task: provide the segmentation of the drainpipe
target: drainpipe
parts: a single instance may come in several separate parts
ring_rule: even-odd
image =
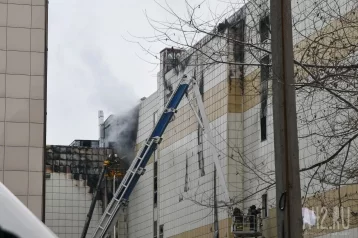
[[[218,215],[217,201],[216,180],[216,169],[214,166],[214,234],[213,238],[219,238],[219,232]]]

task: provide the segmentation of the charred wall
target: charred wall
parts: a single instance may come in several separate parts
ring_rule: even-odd
[[[92,190],[96,185],[100,171],[101,171],[104,160],[113,152],[112,149],[106,148],[94,148],[78,147],[66,146],[48,145],[46,148],[46,174],[57,173],[65,173],[73,179],[76,180],[84,180],[85,186],[89,186]]]
[[[61,238],[70,237],[80,237],[93,197],[93,192],[98,180],[99,174],[103,166],[103,162],[113,150],[106,148],[96,148],[69,146],[64,146],[50,145],[46,147],[46,170],[45,193],[45,224]],[[102,215],[105,204],[105,193],[104,184],[112,185],[109,183],[102,183],[90,224],[87,237],[92,234],[93,228],[98,222]]]

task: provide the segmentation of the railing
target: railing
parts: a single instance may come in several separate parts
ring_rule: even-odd
[[[259,217],[254,215],[239,215],[241,216],[237,216],[233,217],[232,228],[232,233],[236,235],[236,237],[245,236],[245,237],[252,236],[261,236],[260,227],[256,225],[261,223],[259,222],[258,221]]]

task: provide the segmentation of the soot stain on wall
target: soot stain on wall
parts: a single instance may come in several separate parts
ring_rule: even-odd
[[[46,148],[46,173],[63,173],[70,174],[72,179],[77,180],[83,180],[90,189],[91,194],[97,183],[103,164],[103,162],[108,156],[108,155],[113,153],[112,149],[104,148],[96,148],[76,147],[68,146],[48,145]]]

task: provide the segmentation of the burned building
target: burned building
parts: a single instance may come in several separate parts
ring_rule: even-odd
[[[90,147],[78,146],[73,146],[85,141],[90,145],[97,144],[92,141],[75,140],[70,146],[47,145],[46,150],[46,178],[45,185],[46,189],[45,204],[45,224],[50,228],[61,238],[71,237],[76,238],[80,237],[93,197],[93,193],[99,178],[99,174],[103,168],[104,161],[108,159],[108,156],[113,154],[113,150],[108,148],[97,148],[97,146]],[[117,178],[113,178],[113,172],[109,170],[104,181],[101,185],[99,194],[88,232],[89,237],[93,228],[99,220],[107,203],[113,193],[113,181],[116,181],[116,187],[120,182],[123,176],[117,176]],[[121,164],[115,168],[121,175],[125,175],[125,170]]]
[[[162,137],[162,141],[146,165],[144,174],[139,180],[130,197],[127,210],[128,218],[123,221],[119,231],[128,233],[123,237],[211,237],[219,233],[219,237],[233,237],[232,228],[232,217],[229,211],[229,205],[225,203],[223,185],[218,183],[213,160],[212,147],[218,150],[220,164],[232,204],[246,213],[252,214],[252,208],[260,208],[260,222],[256,222],[265,237],[277,238],[276,205],[273,118],[271,82],[272,78],[270,48],[270,17],[268,1],[254,0],[248,3],[214,30],[215,35],[209,34],[205,36],[191,48],[186,50],[167,48],[160,53],[161,66],[157,76],[157,91],[141,101],[137,111],[119,116],[110,116],[105,122],[103,112],[99,112],[100,140],[100,147],[111,147],[116,153],[131,158],[145,144],[175,87],[179,84],[181,74],[185,69],[187,74],[195,78],[200,85],[200,92],[213,135],[214,142],[210,143],[206,140],[204,131],[198,122],[192,106],[185,98],[179,104],[175,117],[168,126]],[[318,192],[313,190],[323,184],[322,179],[313,180],[301,173],[301,182],[303,186],[302,195],[312,204],[322,206],[317,197],[328,197],[330,203],[337,204],[337,197],[343,194],[346,199],[340,206],[350,206],[357,197],[358,188],[355,177],[351,185],[337,188],[331,185],[327,187],[331,190]],[[300,56],[310,42],[312,34],[331,35],[338,34],[334,27],[344,23],[332,18],[332,25],[327,20],[318,27],[308,28],[323,20],[311,15],[311,19],[306,16],[296,25],[294,37],[295,54]],[[310,141],[306,138],[300,139],[300,166],[308,166],[317,162],[317,157],[326,154],[314,145],[323,141]],[[71,181],[80,181],[85,170],[82,161],[75,162],[73,172],[79,176],[73,179],[70,165],[55,160],[48,166],[63,174],[67,165]],[[300,18],[296,12],[307,13],[300,7],[324,9],[326,4],[306,0],[299,3],[293,2],[294,19]],[[333,100],[330,96],[323,97],[320,93],[318,99],[314,97],[315,108],[310,111],[312,117],[316,117],[315,113],[321,113],[325,110],[329,111],[327,100]],[[349,19],[358,19],[354,11],[350,16],[349,11],[358,7],[356,1],[345,0],[341,11]],[[331,237],[332,229],[322,231],[312,230],[310,236]],[[299,118],[305,113],[306,105],[301,94],[296,97],[302,108],[297,113]],[[349,237],[357,237],[357,223],[353,223],[352,228],[343,232]],[[302,136],[311,128],[301,124],[298,134]],[[71,204],[71,196],[76,196],[77,190],[71,187],[72,195],[68,197],[58,194]],[[349,158],[353,167],[355,153],[348,153],[340,159]],[[261,50],[250,48],[241,42],[249,42],[250,46],[257,46]],[[225,62],[220,61],[222,56],[216,52],[225,52]],[[356,202],[354,207],[353,215],[358,212]],[[229,37],[235,37],[234,41],[228,41]],[[356,28],[349,26],[352,33]],[[69,215],[73,211],[69,208]]]
[[[223,190],[216,178],[211,148],[215,147],[219,151],[220,163],[232,203],[246,213],[253,205],[261,209],[260,228],[264,237],[277,237],[275,172],[272,93],[271,86],[272,78],[270,46],[271,42],[269,1],[251,0],[210,33],[184,51],[180,49],[167,48],[160,52],[160,71],[157,75],[157,91],[141,101],[140,107],[136,150],[138,151],[146,142],[173,91],[180,82],[183,71],[199,83],[205,110],[209,120],[214,139],[212,145],[207,141],[192,109],[186,97],[180,103],[174,118],[164,132],[161,143],[146,165],[146,172],[139,180],[131,195],[128,210],[128,237],[212,237],[215,233],[223,237],[233,237],[232,229],[232,218],[225,203]],[[329,154],[335,157],[330,138],[336,138],[337,134],[323,136],[315,134],[317,130],[321,133],[336,129],[337,117],[346,118],[345,125],[351,125],[351,119],[344,117],[353,111],[339,113],[331,108],[343,104],[340,100],[323,90],[318,93],[309,94],[301,90],[297,95],[297,117],[301,119],[306,117],[310,124],[298,119],[299,153],[300,168],[306,168],[307,173],[301,173],[301,193],[306,206],[328,206],[329,211],[341,206],[358,211],[358,205],[349,201],[356,200],[358,189],[355,175],[350,177],[351,183],[346,183],[343,188],[335,186],[341,181],[330,172],[326,173],[327,166],[317,167],[318,161],[324,161]],[[335,56],[334,64],[340,65],[349,60],[348,66],[357,65],[357,48],[353,48],[354,53],[346,51],[346,42],[358,42],[357,36],[340,35],[346,27],[351,32],[357,32],[357,1],[348,0],[335,2],[335,6],[340,9],[340,15],[330,8],[328,1],[313,1],[307,0],[298,2],[292,1],[293,18],[296,22],[293,31],[294,56],[311,64],[323,51],[319,62],[328,62]],[[346,158],[354,164],[357,149],[345,148],[329,169],[342,168]],[[331,237],[331,233],[339,230],[306,230],[307,237]],[[357,219],[351,220],[345,231],[336,234],[357,237]],[[349,86],[354,84],[351,78],[356,78],[357,70],[351,70],[345,80],[351,82],[341,87],[349,87],[352,91],[357,92],[357,87]],[[296,69],[295,79],[307,82],[307,73]],[[340,137],[334,148],[340,148],[344,140],[348,146],[347,138]],[[318,73],[324,77],[333,74],[330,70]],[[356,99],[346,95],[345,99],[351,105]],[[335,40],[342,50],[331,46]],[[327,214],[331,220],[335,216],[332,212]],[[342,194],[348,198],[340,203]],[[334,83],[332,87],[337,88],[340,83]],[[350,128],[350,133],[354,134],[355,128]],[[313,171],[308,168],[316,163]],[[341,82],[341,78],[335,78],[336,82]],[[323,183],[329,176],[330,182]],[[319,118],[323,119],[318,121],[311,118]],[[323,177],[316,173],[320,170]],[[343,103],[344,108],[350,107]]]

